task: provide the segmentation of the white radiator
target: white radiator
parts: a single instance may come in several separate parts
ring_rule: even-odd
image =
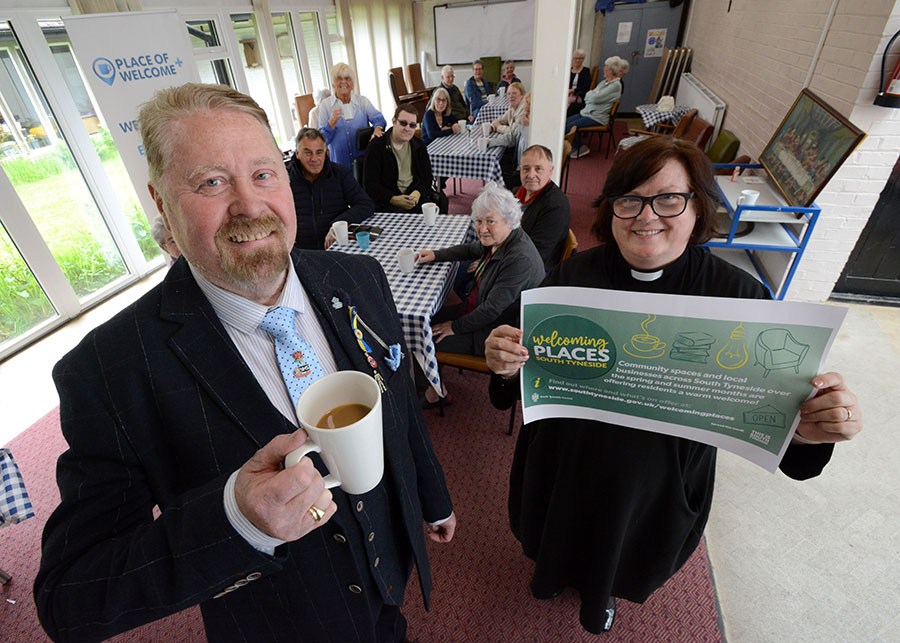
[[[682,74],[675,98],[676,104],[687,105],[698,110],[698,116],[715,126],[708,145],[711,145],[718,135],[723,121],[726,105],[723,101],[694,76],[687,72]]]

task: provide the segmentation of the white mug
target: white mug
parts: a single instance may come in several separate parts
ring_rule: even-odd
[[[402,273],[410,273],[414,271],[416,264],[416,253],[411,249],[404,248],[398,251],[396,256]]]
[[[486,137],[490,135],[492,127],[491,123],[482,123],[481,127],[483,136]]]
[[[349,242],[348,225],[348,221],[335,221],[332,225],[331,229],[336,239],[338,245],[347,245]]]
[[[497,90],[497,95],[501,97],[505,96],[506,90],[506,86],[502,86],[504,87],[499,87]]]
[[[460,119],[457,123],[459,127],[460,131],[460,133],[465,133],[467,129],[467,121],[464,119]]]
[[[479,138],[477,141],[477,147],[479,152],[484,153],[487,151],[488,143],[488,138]]]
[[[435,225],[437,215],[439,211],[438,205],[433,203],[423,203],[422,208],[425,226],[431,226]]]
[[[303,446],[289,453],[285,458],[285,467],[294,466],[306,453],[319,452],[330,473],[324,478],[326,488],[340,487],[349,494],[362,494],[372,490],[382,480],[384,467],[382,425],[381,392],[378,383],[370,375],[357,371],[339,371],[323,377],[310,384],[300,397],[296,408],[298,421],[309,436]],[[361,404],[371,409],[362,419],[343,427],[331,429],[316,426],[320,419],[336,407],[347,404]]]
[[[348,121],[353,119],[354,115],[354,108],[352,103],[346,103],[340,102],[343,118]]]
[[[494,94],[490,94],[492,95],[488,95],[488,104],[493,104],[494,101],[496,97]]]
[[[757,201],[760,194],[758,190],[747,189],[741,191],[740,195],[737,201],[737,205],[751,206],[755,205]]]

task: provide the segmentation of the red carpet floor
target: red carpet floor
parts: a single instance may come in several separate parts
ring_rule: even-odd
[[[494,411],[487,400],[486,377],[445,369],[444,378],[456,401],[440,419],[434,409],[425,413],[436,449],[446,472],[459,521],[456,539],[447,545],[429,544],[435,582],[430,613],[423,610],[417,582],[410,582],[404,610],[410,622],[409,638],[422,642],[542,642],[595,640],[578,625],[579,598],[572,589],[551,602],[532,599],[527,586],[534,568],[509,531],[506,507],[509,471],[515,440],[505,434],[509,412]],[[59,428],[58,408],[10,443],[32,497],[37,517],[0,531],[0,566],[14,577],[8,585],[0,587],[0,639],[17,643],[47,640],[37,621],[31,593],[39,562],[41,530],[59,498],[55,483],[55,461],[65,447]],[[642,606],[621,601],[614,629],[601,640],[613,642],[723,642],[705,543],[701,544],[682,570]],[[599,192],[609,164],[596,152],[571,164],[568,194],[572,207],[572,225],[582,250],[596,244],[588,232],[594,216],[589,205]],[[117,637],[116,641],[204,641],[199,611],[195,608]],[[464,195],[451,195],[451,212],[466,213],[481,184],[475,181],[462,181]]]

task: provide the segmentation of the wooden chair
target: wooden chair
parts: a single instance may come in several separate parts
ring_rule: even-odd
[[[564,139],[563,157],[561,169],[561,184],[564,192],[566,192],[569,166],[570,159],[573,146],[571,142]]]
[[[437,351],[436,358],[439,365],[445,365],[457,368],[461,371],[465,370],[490,375],[491,371],[487,367],[485,358],[481,356]],[[507,434],[512,436],[514,431],[518,402],[513,404],[511,409]],[[440,398],[441,402],[439,406],[439,416],[443,417],[444,409],[443,398]]]
[[[591,69],[591,82],[589,90],[595,89],[600,75],[600,67],[598,66]]]
[[[394,80],[396,87],[396,92],[402,100],[399,102],[412,102],[423,97],[427,100],[429,96],[428,92],[424,91],[409,91],[404,80],[403,71],[400,67],[390,68],[389,73]]]
[[[430,95],[436,87],[426,87],[423,77],[420,63],[407,64],[407,78],[409,82],[409,88],[414,92],[426,92]]]
[[[302,95],[295,95],[295,102],[298,119],[302,127],[307,127],[309,124],[308,118],[310,110],[315,107],[314,99],[312,94],[306,94]]]
[[[678,138],[682,138],[697,115],[697,109],[692,109],[684,115],[674,127],[671,132],[671,136]],[[635,136],[660,135],[660,132],[652,132],[645,130],[629,130],[629,136]]]
[[[570,228],[565,242],[562,254],[560,259],[560,263],[566,260],[576,253],[578,245],[577,239],[571,228]]]
[[[700,149],[704,151],[715,127],[700,117],[695,117],[684,133],[680,138],[683,140],[692,142]]]
[[[614,129],[616,114],[621,101],[617,100],[613,105],[610,111],[608,123],[605,125],[600,125],[584,127],[579,128],[579,133],[583,136],[590,134],[598,134],[600,138],[597,149],[599,151],[602,146],[603,134],[608,134],[607,143],[606,157],[608,157],[611,144],[615,142],[615,136]]]
[[[393,68],[389,73],[389,82],[392,93],[397,105],[406,102],[413,104],[417,111],[417,116],[420,123],[423,119],[429,98],[427,93],[423,92],[406,93],[406,86],[402,78],[402,74],[400,68]]]

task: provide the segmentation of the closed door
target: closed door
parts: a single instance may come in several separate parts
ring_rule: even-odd
[[[683,5],[673,8],[666,1],[626,8],[618,4],[615,10],[607,13],[602,37],[600,65],[610,56],[619,56],[631,64],[630,70],[623,79],[624,89],[618,112],[634,112],[637,106],[648,102],[664,48],[676,47]]]

